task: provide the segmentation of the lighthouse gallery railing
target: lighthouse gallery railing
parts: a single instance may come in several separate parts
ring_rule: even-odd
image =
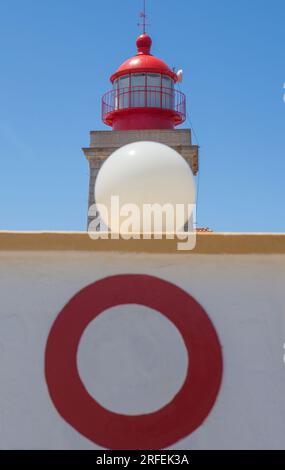
[[[171,110],[181,115],[181,121],[186,120],[186,96],[181,92],[173,88],[158,87],[152,86],[133,86],[131,87],[114,89],[104,94],[102,101],[102,116],[103,121],[107,115],[115,111],[124,110],[132,108],[158,108],[166,110]]]

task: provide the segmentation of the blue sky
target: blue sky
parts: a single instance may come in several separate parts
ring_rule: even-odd
[[[0,156],[1,160],[0,183],[0,230],[84,230],[86,226],[88,183],[88,166],[80,149],[89,145],[89,130],[106,129],[101,120],[101,95],[110,88],[109,77],[123,61],[135,53],[135,40],[139,31],[137,24],[142,0],[103,1],[99,0],[0,0]],[[285,0],[148,0],[150,19],[149,31],[153,39],[153,53],[166,61],[169,65],[185,69],[182,90],[188,95],[188,110],[201,147],[198,211],[198,224],[219,231],[285,231],[284,203],[285,199],[285,104],[283,100],[285,76],[284,29]]]

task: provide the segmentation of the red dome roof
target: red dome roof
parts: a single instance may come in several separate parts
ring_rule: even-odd
[[[152,43],[150,36],[146,34],[142,34],[137,40],[137,45],[138,51],[137,55],[129,59],[122,64],[114,74],[113,74],[110,79],[113,83],[115,79],[121,76],[131,73],[140,73],[144,72],[153,73],[159,73],[164,74],[170,76],[176,83],[177,79],[177,76],[168,66],[165,62],[158,58],[150,54],[150,51]]]

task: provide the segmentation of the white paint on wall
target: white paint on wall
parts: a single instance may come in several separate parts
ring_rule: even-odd
[[[186,379],[188,368],[188,353],[180,332],[169,320],[158,312],[147,307],[136,305],[124,305],[107,310],[93,321],[86,329],[80,342],[78,354],[78,367],[81,378],[88,392],[105,408],[116,413],[133,416],[155,412],[169,403],[181,389]]]
[[[143,255],[112,253],[0,253],[0,449],[99,449],[64,422],[55,409],[50,399],[44,377],[44,352],[48,333],[58,313],[74,294],[87,285],[106,276],[125,273],[148,274],[165,279],[183,288],[202,304],[215,326],[223,348],[224,372],[221,390],[216,404],[206,421],[194,434],[172,447],[178,449],[285,449],[285,368],[283,360],[285,305],[284,293],[285,277],[285,255]]]

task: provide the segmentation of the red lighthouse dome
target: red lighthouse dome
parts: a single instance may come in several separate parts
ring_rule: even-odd
[[[104,95],[102,101],[102,118],[105,124],[109,125],[115,130],[163,129],[171,129],[185,121],[186,107],[186,99],[184,94],[175,89],[174,85],[179,80],[176,74],[164,61],[150,54],[152,44],[152,40],[148,34],[144,33],[137,40],[137,54],[123,63],[111,77],[110,79],[113,85],[113,89]]]

